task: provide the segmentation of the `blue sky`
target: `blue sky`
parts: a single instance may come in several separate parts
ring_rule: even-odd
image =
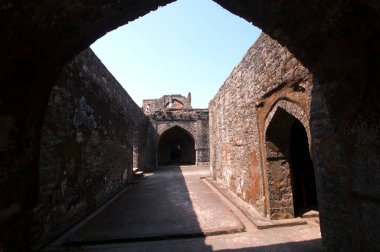
[[[241,18],[232,14],[210,0],[178,0],[178,1],[161,8],[107,34],[90,46],[108,69],[123,86],[138,105],[142,106],[142,99],[158,98],[168,94],[181,94],[187,96],[188,92],[192,92],[192,108],[207,108],[209,102],[228,76],[260,34],[260,30]]]

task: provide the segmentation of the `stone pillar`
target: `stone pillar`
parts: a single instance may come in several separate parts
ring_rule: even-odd
[[[196,149],[196,164],[199,165],[208,165],[209,163],[209,148],[205,147],[201,147]]]

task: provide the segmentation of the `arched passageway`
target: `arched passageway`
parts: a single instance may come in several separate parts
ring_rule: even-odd
[[[195,143],[193,138],[190,133],[180,127],[176,126],[169,129],[163,133],[159,139],[158,146],[158,165],[173,164],[195,164]]]
[[[280,219],[296,217],[311,209],[317,210],[317,203],[316,188],[313,164],[310,155],[308,141],[305,129],[301,122],[282,108],[278,108],[267,128],[266,135],[267,168],[269,195],[270,217],[273,219]]]
[[[350,249],[371,251],[378,249],[378,234],[379,218],[372,217],[379,212],[379,184],[380,176],[378,170],[379,124],[378,119],[380,67],[378,59],[380,55],[379,38],[380,9],[376,1],[336,1],[332,2],[306,1],[252,1],[214,0],[225,8],[256,25],[291,51],[318,78],[313,93],[311,121],[313,129],[313,155],[317,171],[318,191],[320,199],[321,225],[324,246],[329,250]],[[6,216],[4,223],[10,223],[16,237],[4,237],[5,242],[18,241],[30,234],[33,208],[38,204],[38,164],[40,132],[47,101],[57,75],[64,64],[107,32],[172,1],[168,0],[120,1],[85,1],[79,0],[74,3],[66,1],[43,2],[36,4],[30,2],[20,3],[5,1],[0,11],[3,38],[0,43],[3,49],[0,59],[2,82],[0,89],[0,122],[1,126],[0,149],[0,166],[4,179],[2,183],[6,193],[1,194],[1,210]],[[11,229],[3,225],[0,229],[7,231]],[[335,202],[330,204],[321,202]]]

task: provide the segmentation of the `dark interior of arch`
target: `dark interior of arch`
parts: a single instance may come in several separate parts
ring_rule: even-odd
[[[268,126],[266,133],[266,140],[271,143],[271,150],[281,153],[281,156],[289,156],[290,134],[290,129],[296,118],[281,108],[278,108]]]
[[[292,176],[294,211],[296,216],[300,216],[307,211],[312,210],[318,210],[317,195],[314,168],[310,155],[307,135],[304,127],[299,120],[295,120],[290,129],[290,153],[289,157]]]
[[[301,122],[282,108],[278,108],[269,125],[266,133],[267,165],[269,194],[271,218],[278,219],[297,217],[310,210],[318,210],[316,186],[313,163],[310,156],[307,134],[304,127]]]
[[[163,133],[159,140],[158,147],[158,165],[179,164],[195,164],[195,145],[194,140],[190,133],[180,127],[176,126],[168,130]]]

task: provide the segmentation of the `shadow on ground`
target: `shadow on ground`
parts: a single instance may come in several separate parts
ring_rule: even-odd
[[[245,232],[245,227],[242,223],[232,212],[200,178],[209,176],[209,171],[207,167],[190,166],[167,166],[161,167],[139,179],[100,212],[83,224],[65,234],[44,251],[167,251],[319,251],[321,247],[320,239],[297,242],[282,243],[271,245],[262,245],[277,242],[263,233],[255,233]]]
[[[189,166],[184,167],[176,166],[160,167],[155,171],[140,178],[116,199],[101,211],[79,227],[64,235],[60,243],[50,247],[71,249],[87,246],[100,246],[109,244],[126,243],[150,242],[154,241],[196,238],[203,241],[206,235],[213,235],[243,231],[244,227],[236,217],[221,203],[219,199],[201,180],[201,176],[208,176],[209,172],[205,167]],[[202,249],[207,249],[207,245]]]
[[[100,244],[127,241],[143,241],[203,236],[202,232],[190,198],[186,183],[179,166],[170,166],[161,168],[149,176],[144,177],[140,179],[115,201],[100,213],[83,226],[76,232],[69,236],[65,244],[70,245]]]

